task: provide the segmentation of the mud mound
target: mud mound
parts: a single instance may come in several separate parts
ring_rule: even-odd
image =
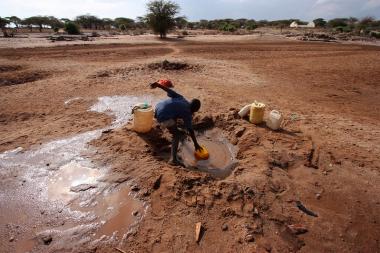
[[[198,72],[203,68],[199,65],[193,65],[183,62],[172,62],[165,60],[164,61],[151,63],[144,65],[133,66],[124,68],[118,68],[107,70],[100,71],[94,74],[89,76],[89,78],[105,78],[116,77],[125,79],[137,75],[148,74],[153,71],[189,71]]]
[[[20,70],[23,68],[19,65],[0,65],[0,73],[7,72],[15,71]]]
[[[195,68],[199,66],[193,66],[188,64],[184,62],[171,62],[167,60],[165,60],[161,62],[151,63],[147,65],[148,69],[153,70],[190,70]]]
[[[19,72],[20,71],[13,72],[13,71],[9,73],[5,73],[1,75],[0,76],[0,86],[8,86],[22,84],[32,82],[43,79],[47,77],[47,74],[44,72],[35,71]]]

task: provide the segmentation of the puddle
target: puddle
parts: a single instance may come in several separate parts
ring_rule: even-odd
[[[93,211],[94,211],[97,216],[101,216],[103,215],[101,223],[103,224],[97,232],[95,237],[99,238],[104,235],[110,236],[116,231],[122,234],[126,234],[130,226],[134,223],[139,220],[144,211],[142,202],[138,201],[130,195],[130,191],[126,188],[122,188],[115,191],[102,198],[99,199],[97,204]]]
[[[48,198],[52,200],[59,200],[61,199],[69,201],[75,193],[96,187],[97,180],[102,174],[100,170],[95,169],[83,166],[76,161],[71,161],[70,163],[65,165],[58,169],[58,170],[54,175],[49,178],[48,187]]]
[[[83,133],[64,139],[49,142],[25,151],[21,148],[5,152],[0,154],[0,176],[7,179],[7,184],[13,177],[22,178],[23,183],[14,188],[10,187],[3,187],[5,191],[0,194],[1,205],[7,205],[4,215],[0,215],[2,224],[12,223],[30,228],[17,242],[16,246],[17,250],[27,250],[34,246],[35,241],[29,239],[35,236],[29,235],[44,229],[40,219],[40,209],[46,208],[38,205],[43,204],[47,208],[54,203],[54,209],[60,203],[69,208],[65,218],[68,222],[60,228],[65,230],[67,234],[79,227],[88,226],[90,230],[95,225],[99,229],[92,234],[96,239],[104,235],[109,236],[113,235],[115,231],[126,233],[132,224],[141,219],[145,209],[144,204],[130,195],[129,187],[125,185],[114,189],[114,185],[100,180],[108,173],[109,169],[97,167],[89,158],[97,151],[87,143],[101,136],[102,131],[119,127],[125,124],[132,118],[131,111],[136,103],[146,102],[150,103],[154,102],[152,97],[112,96],[114,97],[100,97],[97,103],[92,106],[89,110],[111,115],[114,119],[110,127]],[[15,208],[19,207],[21,202],[22,213],[28,211],[31,218],[23,219],[18,213],[10,215]],[[84,204],[78,205],[72,204],[77,200]],[[74,99],[64,104],[68,104],[78,99]],[[138,210],[137,216],[131,214]],[[28,198],[35,199],[29,202]]]
[[[194,156],[194,146],[192,141],[188,137],[184,142],[180,144],[179,153],[180,158],[181,157],[182,161],[187,168],[197,169],[198,170],[209,173],[215,177],[220,178],[226,177],[231,173],[233,168],[236,164],[236,160],[237,148],[230,143],[229,143],[227,139],[223,137],[219,131],[215,130],[211,130],[197,137],[198,142],[208,150],[210,156],[208,160],[197,160]]]

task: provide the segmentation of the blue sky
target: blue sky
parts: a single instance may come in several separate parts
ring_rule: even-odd
[[[359,17],[372,16],[380,20],[380,0],[175,0],[181,7],[181,15],[187,16],[189,20],[194,21],[202,19],[241,18],[250,18],[258,20],[264,19],[271,20],[280,19],[297,18],[308,21],[320,17],[328,19],[336,17],[346,17],[350,16]],[[74,18],[75,16],[88,13],[102,18],[106,17],[113,18],[122,16],[132,18],[144,15],[146,10],[146,4],[149,0],[34,0],[30,1],[20,0],[0,0],[0,17],[15,15],[24,18],[29,16],[38,15],[52,15],[61,18]]]

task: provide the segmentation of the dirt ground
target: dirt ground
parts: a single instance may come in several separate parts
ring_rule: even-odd
[[[147,83],[163,78],[170,78],[179,92],[189,99],[195,97],[202,101],[202,109],[194,118],[196,130],[217,129],[238,149],[237,164],[230,175],[225,178],[215,178],[206,173],[168,165],[170,136],[155,127],[151,133],[143,135],[131,131],[129,124],[106,131],[89,143],[96,151],[89,158],[98,165],[110,167],[109,175],[118,175],[117,184],[132,182],[137,199],[146,203],[147,208],[135,228],[121,239],[94,242],[93,237],[82,230],[78,230],[73,237],[49,237],[25,247],[34,252],[117,252],[116,247],[126,252],[380,252],[380,158],[380,62],[380,47],[359,45],[301,42],[269,37],[236,39],[225,41],[221,37],[216,40],[170,40],[158,43],[154,40],[142,43],[91,45],[69,45],[56,47],[16,48],[0,48],[0,152],[16,149],[32,150],[48,142],[73,136],[110,125],[112,117],[88,110],[101,96],[142,96],[149,95],[158,99],[166,97],[161,91],[148,89]],[[24,177],[25,171],[1,168],[0,252],[19,252],[18,243],[26,239],[37,240],[34,234],[47,229],[57,229],[67,223],[81,223],[81,219],[71,221],[66,214],[72,203],[63,205],[40,198],[35,188],[26,186],[35,182]],[[256,126],[237,116],[238,109],[256,100],[267,104],[267,112],[273,109],[281,111],[285,118],[282,131],[272,131],[263,124]],[[187,67],[180,70],[168,70],[150,67],[163,60],[186,63]],[[195,225],[198,221],[203,224],[200,242],[195,241]]]

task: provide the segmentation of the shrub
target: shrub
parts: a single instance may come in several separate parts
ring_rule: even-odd
[[[78,27],[75,23],[71,22],[67,22],[66,24],[65,22],[65,26],[64,28],[67,33],[71,35],[75,35],[80,34],[80,31]]]
[[[219,28],[219,30],[228,32],[232,32],[236,31],[236,27],[233,25],[229,23],[223,23]]]
[[[335,27],[335,30],[338,32],[343,32],[347,33],[352,31],[352,29],[350,27],[346,26],[337,26],[339,27]]]

